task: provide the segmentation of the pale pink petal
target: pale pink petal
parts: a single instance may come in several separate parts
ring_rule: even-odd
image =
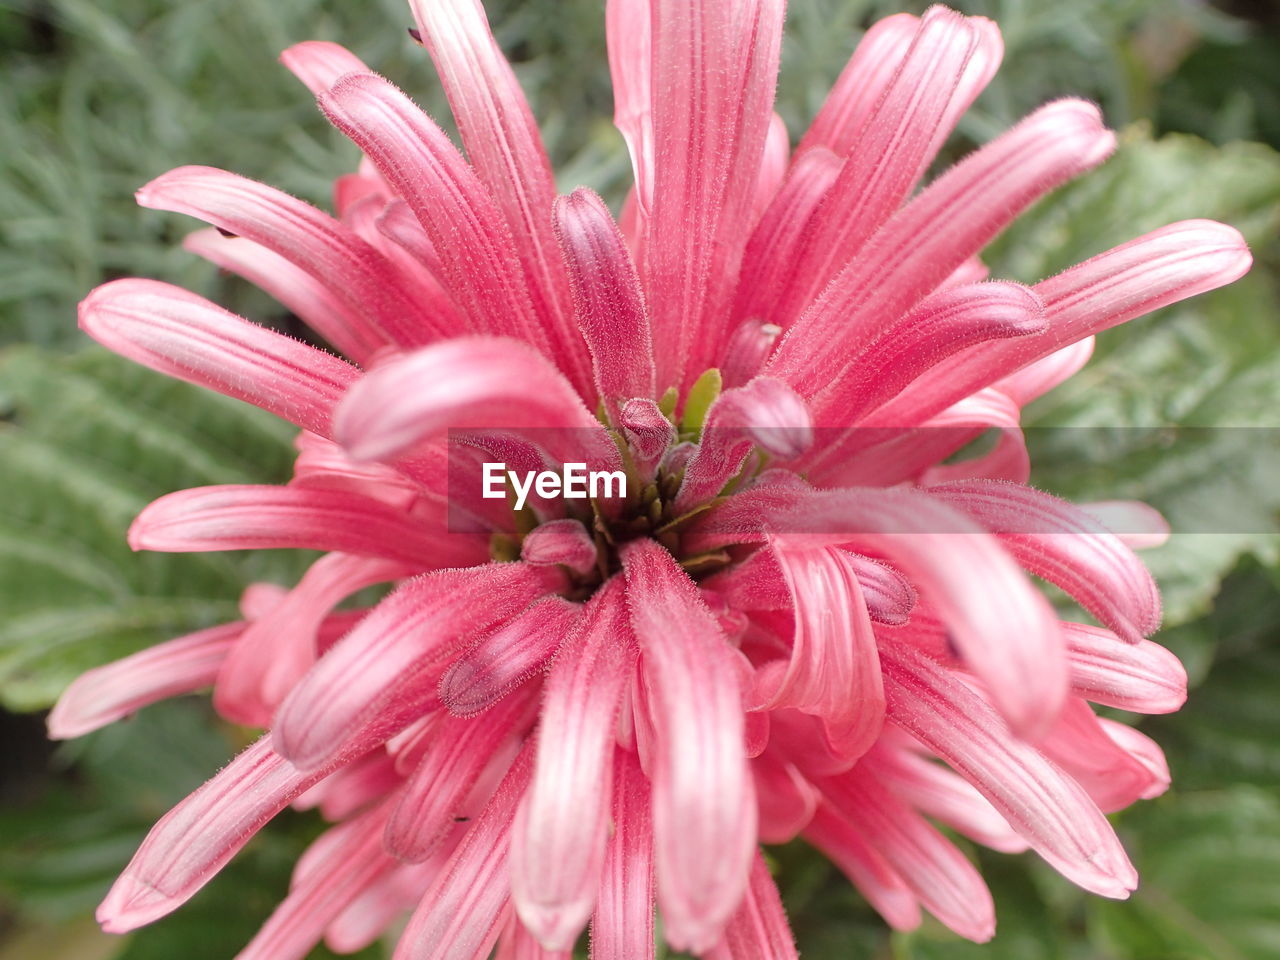
[[[795,766],[770,752],[766,752],[752,762],[751,766],[758,800],[759,822],[758,834],[760,842],[768,844],[788,843],[812,820],[820,795]]]
[[[585,394],[589,381],[588,357],[572,319],[572,308],[564,272],[553,234],[550,214],[555,194],[554,178],[536,123],[512,70],[494,40],[480,0],[411,0],[411,8],[449,99],[470,162],[504,214],[516,247],[534,309],[566,376]]]
[[[1126,644],[1109,631],[1084,624],[1064,623],[1073,692],[1076,696],[1104,705],[1145,714],[1171,713],[1181,708],[1187,698],[1187,677],[1185,669],[1175,655],[1161,645],[1142,639],[1136,644]]]
[[[884,722],[884,699],[875,639],[859,584],[848,553],[832,547],[807,546],[802,538],[780,536],[772,547],[795,610],[795,628],[786,669],[758,682],[756,693],[765,708],[790,707],[822,718],[829,742],[835,752],[853,762],[872,746]]]
[[[727,643],[694,586],[669,553],[652,540],[634,540],[621,550],[632,622],[641,651],[642,672],[653,711],[656,738],[653,777],[654,827],[658,889],[668,940],[676,949],[704,950],[719,939],[721,929],[743,896],[756,832],[755,802],[745,756],[740,677]]]
[[[355,460],[381,460],[395,457],[427,438],[450,429],[493,428],[508,431],[532,430],[532,437],[562,462],[582,460],[596,467],[615,468],[618,462],[617,448],[563,376],[536,349],[515,340],[465,336],[428,347],[388,363],[366,375],[350,391],[339,407],[335,422],[336,437]]]
[[[571,633],[581,610],[580,606],[557,597],[550,597],[532,605],[518,617],[503,625],[471,647],[445,671],[440,682],[439,695],[449,712],[462,717],[472,716],[487,709],[543,667],[557,651],[564,637]]]
[[[379,502],[345,492],[256,485],[219,485],[187,489],[159,498],[141,512],[129,530],[129,542],[132,549],[171,552],[194,552],[251,549],[310,549],[343,552],[383,558],[427,569],[452,563],[474,563],[482,556],[482,546],[469,535],[433,531]]]
[[[181,288],[150,280],[124,279],[97,287],[79,305],[79,327],[110,350],[172,377],[209,388],[261,407],[312,432],[328,435],[333,407],[359,375],[355,367],[329,354],[248,322]]]
[[[369,68],[352,52],[336,43],[321,41],[308,41],[293,45],[280,53],[280,60],[314,95],[318,96],[332,86],[337,79],[348,73],[370,73]]]
[[[768,207],[787,176],[790,160],[790,142],[789,135],[785,122],[781,116],[774,112],[771,117],[753,199],[751,221],[753,226]]]
[[[916,929],[922,923],[919,902],[904,880],[878,851],[874,849],[853,822],[841,815],[827,802],[819,804],[812,821],[804,832],[805,839],[828,857],[893,929],[905,931]]]
[[[653,350],[646,307],[637,272],[621,235],[608,210],[598,195],[584,187],[556,200],[554,224],[572,290],[577,326],[590,350],[597,390],[611,416],[616,419],[620,405],[630,398],[653,398],[656,394]]]
[[[1127,725],[1108,718],[1098,718],[1098,722],[1107,735],[1131,757],[1146,768],[1150,775],[1150,783],[1146,791],[1141,794],[1141,799],[1151,799],[1163,795],[1171,784],[1171,774],[1164,752],[1158,744],[1139,730]]]
[[[1112,500],[1081,504],[1082,509],[1118,537],[1125,545],[1134,550],[1156,548],[1167,542],[1172,532],[1169,523],[1155,508],[1138,501],[1116,501]]]
[[[549,950],[544,948],[520,920],[518,916],[512,913],[500,938],[492,960],[573,960],[573,950]]]
[[[975,693],[940,666],[902,645],[881,645],[890,720],[914,736],[978,788],[1017,832],[1051,865],[1075,884],[1103,896],[1124,900],[1137,885],[1137,876],[1109,823],[1080,786],[1033,747],[1009,735],[995,712]]]
[[[771,118],[785,5],[779,0],[748,0],[732,5],[706,0],[651,2],[651,105],[655,160],[653,193],[648,216],[645,265],[658,366],[658,388],[686,388],[710,363],[724,335],[728,307],[750,224],[751,207]]]
[[[880,853],[924,906],[954,932],[976,942],[987,942],[995,933],[994,905],[989,891],[978,872],[957,848],[923,818],[859,768],[838,777],[820,779],[817,784],[829,801],[849,819],[857,821],[857,827],[869,844]]]
[[[797,960],[798,956],[786,914],[776,886],[762,855],[758,851],[753,861],[747,892],[741,905],[726,925],[724,937],[716,946],[700,955],[707,960]]]
[[[223,662],[248,625],[243,620],[199,631],[153,646],[121,659],[83,673],[64,690],[47,718],[48,735],[52,739],[67,739],[88,733],[132,714],[146,706],[170,697],[193,692],[213,683]]]
[[[247,238],[277,253],[324,284],[344,306],[343,322],[361,342],[384,342],[408,347],[424,343],[445,331],[431,329],[425,321],[426,315],[411,291],[405,288],[389,261],[340,222],[312,206],[271,187],[219,169],[187,165],[170,171],[138,189],[136,196],[140,206],[194,216],[237,237]]]
[[[544,569],[506,563],[427,574],[403,584],[322,658],[297,685],[278,712],[272,734],[278,749],[295,763],[308,769],[323,763],[347,741],[375,723],[384,710],[399,699],[434,698],[435,679],[453,654],[472,636],[517,613],[549,588]]]
[[[1045,756],[1064,769],[1069,776],[1081,786],[1105,814],[1124,809],[1140,799],[1153,797],[1163,793],[1169,784],[1167,767],[1162,779],[1146,764],[1134,758],[1108,734],[1090,708],[1083,700],[1071,698],[1056,727],[1039,745]]]
[[[546,682],[533,780],[516,818],[511,851],[513,897],[517,913],[538,941],[551,950],[569,950],[591,916],[596,900],[609,827],[610,769],[619,704],[634,665],[635,648],[628,620],[621,577],[606,582],[587,604],[575,635],[564,640]]]
[[[652,59],[651,0],[606,0],[606,23],[608,52],[615,108],[614,123],[626,141],[632,164],[635,188],[629,199],[638,218],[646,218],[652,205],[654,170],[654,137],[652,107]]]
[[[561,564],[580,575],[588,573],[597,564],[598,554],[596,543],[580,521],[571,519],[562,519],[545,523],[537,527],[526,536],[521,545],[521,558],[528,564],[539,565]]]
[[[404,865],[378,879],[358,895],[333,921],[325,931],[325,945],[336,953],[347,954],[359,952],[377,941],[398,919],[418,902],[446,857],[442,856],[423,864]]]
[[[369,156],[417,216],[440,259],[440,278],[474,330],[515,336],[541,347],[545,344],[545,332],[534,309],[512,236],[495,201],[440,128],[401,92],[383,78],[368,73],[343,77],[319,101],[327,116]]]
[[[616,753],[612,799],[613,832],[608,839],[597,905],[591,924],[590,943],[590,960],[651,960],[655,955],[653,834],[648,785],[635,753]]]
[[[967,513],[988,529],[999,535],[1003,544],[1025,568],[1059,586],[1124,640],[1132,644],[1159,628],[1161,599],[1153,577],[1134,553],[1083,510],[1047,494],[1019,484],[982,481],[948,483],[928,488],[931,494]]]
[[[517,807],[531,777],[534,746],[531,741],[524,747],[478,819],[473,824],[423,897],[397,945],[393,960],[478,960],[488,956],[500,933],[508,911],[510,895],[508,854],[512,824]]]
[[[786,381],[807,395],[827,383],[843,361],[843,345],[872,336],[884,317],[900,315],[941,282],[1035,200],[1064,181],[1100,163],[1114,149],[1115,137],[1102,127],[1097,107],[1080,101],[1061,101],[1044,106],[1008,132],[958,163],[905,206],[880,229],[860,255],[842,271],[820,297],[787,332],[765,371]],[[843,336],[833,341],[826,334],[838,328]]]
[[[1081,370],[1092,356],[1096,340],[1092,335],[1077,342],[1062,348],[997,381],[994,386],[1011,397],[1020,406],[1024,406],[1053,389]]]

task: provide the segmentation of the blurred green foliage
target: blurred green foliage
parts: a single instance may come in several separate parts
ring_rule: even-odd
[[[302,558],[268,555],[182,557],[130,555],[123,533],[138,508],[156,495],[198,483],[281,480],[289,472],[289,432],[258,412],[163,379],[82,344],[74,326],[74,303],[101,279],[134,273],[182,283],[260,321],[288,327],[291,318],[266,297],[177,249],[190,222],[134,207],[133,189],[184,162],[228,167],[325,205],[332,178],[353,166],[357,152],[324,124],[305,90],[274,61],[281,48],[305,39],[338,39],[409,91],[448,127],[448,114],[425,53],[409,38],[403,0],[340,4],[321,0],[0,0],[0,446],[0,702],[13,711],[42,708],[76,671],[233,613],[240,588],[254,578],[290,583]],[[1177,516],[1215,500],[1254,505],[1260,532],[1179,538],[1150,556],[1165,589],[1168,628],[1160,638],[1186,660],[1197,688],[1185,711],[1144,725],[1168,750],[1175,790],[1116,818],[1145,882],[1128,904],[1088,899],[1033,859],[975,852],[997,898],[1001,933],[986,947],[962,943],[932,922],[912,935],[891,935],[830,865],[797,844],[772,852],[803,955],[814,960],[1269,960],[1280,955],[1280,646],[1280,556],[1265,523],[1280,518],[1280,489],[1267,460],[1208,445],[1176,459],[1143,453],[1103,463],[1067,431],[1044,431],[1036,449],[1037,484],[1082,499],[1145,495]],[[1268,4],[1236,4],[1233,15],[1194,0],[967,0],[954,6],[997,19],[1007,42],[1006,64],[946,150],[950,158],[987,139],[1045,100],[1072,94],[1095,98],[1124,137],[1109,165],[1035,208],[987,253],[997,274],[1031,281],[1166,221],[1199,215],[1227,220],[1247,232],[1259,264],[1245,282],[1107,333],[1088,369],[1030,411],[1034,424],[1107,426],[1274,425],[1280,400],[1280,323],[1275,292],[1280,206],[1280,43]],[[320,827],[311,816],[286,815],[180,912],[122,941],[98,934],[88,915],[151,822],[244,743],[244,733],[217,723],[200,698],[166,704],[46,755],[36,725],[6,717],[6,778],[0,785],[0,959],[226,959],[245,942],[286,888],[292,861]],[[613,129],[600,0],[486,0],[492,22],[533,102],[564,189],[588,183],[616,202],[630,177],[624,147]],[[871,0],[792,0],[778,105],[794,137],[812,116],[866,24],[879,15],[925,5]]]

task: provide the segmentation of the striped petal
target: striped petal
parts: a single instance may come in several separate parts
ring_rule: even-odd
[[[653,834],[648,785],[635,754],[619,752],[615,755],[612,806],[613,831],[607,842],[597,905],[591,923],[590,960],[650,960],[655,956]]]

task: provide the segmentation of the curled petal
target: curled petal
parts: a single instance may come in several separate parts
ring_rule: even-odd
[[[1076,696],[1104,705],[1145,714],[1171,713],[1181,708],[1187,698],[1187,677],[1185,669],[1175,655],[1160,645],[1147,640],[1127,645],[1109,631],[1084,624],[1064,623],[1073,692]]]
[[[579,574],[586,574],[597,564],[597,546],[581,522],[571,519],[549,521],[537,527],[526,536],[521,545],[521,558],[527,563],[535,565],[546,565],[561,564]]]
[[[82,329],[105,347],[159,372],[252,403],[317,434],[328,435],[333,407],[358,376],[356,368],[324,352],[251,323],[183,289],[155,281],[128,279],[115,281],[96,288],[79,306],[79,322]]]

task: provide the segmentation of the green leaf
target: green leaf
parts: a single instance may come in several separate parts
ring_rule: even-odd
[[[96,348],[64,357],[24,347],[0,353],[0,486],[6,491],[0,511],[0,610],[0,702],[13,709],[30,710],[49,705],[67,682],[83,670],[177,634],[236,617],[238,594],[249,581],[263,579],[288,584],[296,578],[302,557],[293,553],[181,556],[131,553],[124,538],[129,522],[147,502],[170,491],[211,483],[272,483],[288,479],[293,428],[249,406],[167,379]]]
[[[691,386],[685,402],[681,418],[681,430],[695,438],[700,435],[709,408],[720,394],[722,387],[722,379],[720,369],[712,367],[703,372]]]

